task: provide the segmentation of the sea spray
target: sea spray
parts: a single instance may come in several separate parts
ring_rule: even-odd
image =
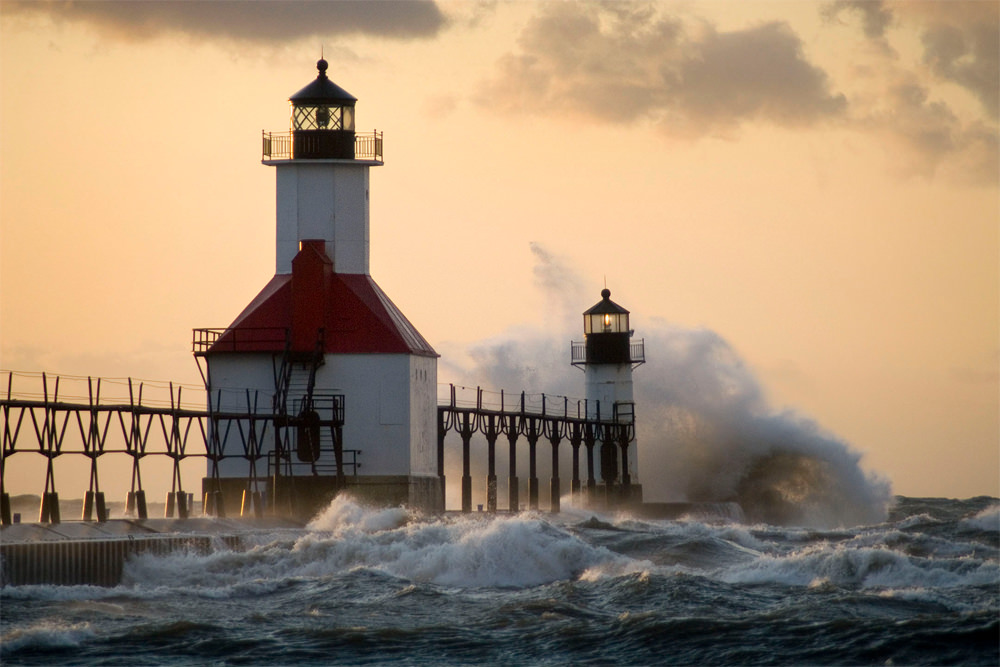
[[[793,411],[772,409],[755,374],[721,335],[708,329],[692,329],[655,321],[643,324],[639,333],[645,340],[646,364],[634,374],[639,478],[646,501],[738,502],[750,522],[821,527],[864,525],[884,520],[892,497],[889,481],[861,468],[861,454],[840,438]],[[562,331],[539,331],[520,327],[467,349],[468,366],[448,369],[461,384],[497,389],[541,391],[556,395],[579,396],[583,393],[582,377],[567,361],[566,341],[581,334],[569,328],[579,315],[568,316],[567,293],[578,297],[578,290],[565,287],[583,283],[563,261],[534,243],[536,283],[550,307],[567,320]],[[485,469],[484,447],[473,448],[474,470]],[[461,474],[452,458],[448,474],[452,480]],[[540,475],[544,481],[547,470],[543,459]],[[501,498],[505,480],[501,475]],[[563,470],[569,469],[564,456]]]
[[[306,526],[309,530],[315,532],[325,531],[338,535],[345,531],[354,530],[371,533],[397,528],[406,524],[411,518],[410,512],[402,507],[373,508],[355,500],[346,493],[338,496]]]
[[[630,561],[602,548],[590,545],[555,525],[531,514],[500,517],[476,516],[445,518],[408,515],[401,510],[367,508],[346,496],[340,496],[309,527],[311,532],[296,542],[295,551],[322,554],[323,565],[333,571],[362,567],[373,569],[407,580],[463,587],[521,587],[568,579],[590,568],[601,566],[614,573],[633,566]]]
[[[733,500],[740,503],[749,520],[774,524],[824,526],[857,525],[884,520],[891,497],[889,482],[860,468],[861,455],[839,438],[822,430],[817,424],[790,411],[773,412],[757,379],[726,341],[714,332],[661,326],[647,336],[646,347],[657,352],[651,355],[643,391],[645,409],[639,427],[639,439],[648,481],[650,468],[662,473],[661,482],[693,501]]]

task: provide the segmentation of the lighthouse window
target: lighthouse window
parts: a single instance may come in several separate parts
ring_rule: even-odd
[[[584,333],[588,335],[594,333],[619,333],[628,331],[628,315],[625,313],[592,313],[584,316]]]
[[[354,127],[354,119],[353,108],[347,107],[324,105],[306,105],[293,107],[293,130],[347,130],[352,131]]]

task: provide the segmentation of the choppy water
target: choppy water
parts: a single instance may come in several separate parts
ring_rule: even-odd
[[[887,523],[850,529],[818,530],[694,521],[651,521],[571,512],[556,516],[420,518],[399,510],[366,510],[342,499],[304,531],[260,536],[258,546],[246,552],[140,558],[128,566],[126,583],[116,588],[25,586],[2,589],[0,658],[6,665],[441,664],[927,664],[998,665],[1000,658],[1000,504],[994,498],[959,500],[898,498]]]

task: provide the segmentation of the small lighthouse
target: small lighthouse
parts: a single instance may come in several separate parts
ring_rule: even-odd
[[[320,59],[317,78],[290,97],[291,125],[289,132],[264,132],[262,164],[276,168],[276,274],[226,329],[195,329],[194,350],[208,388],[210,409],[222,412],[240,409],[270,414],[270,421],[244,425],[252,438],[220,435],[222,456],[210,462],[204,490],[222,493],[228,506],[263,496],[276,511],[312,512],[341,490],[381,504],[402,504],[430,510],[443,510],[443,479],[437,474],[436,419],[437,354],[369,274],[369,172],[382,164],[382,134],[355,132],[356,98],[327,77],[328,63]]]
[[[644,340],[634,340],[629,321],[629,311],[610,299],[611,293],[606,287],[601,293],[602,300],[583,313],[585,341],[573,342],[571,348],[571,364],[583,368],[585,376],[588,418],[613,422],[619,426],[616,434],[605,434],[596,463],[597,475],[609,492],[613,487],[629,488],[629,496],[626,501],[641,502],[641,492],[636,475],[637,465],[634,426],[635,418],[632,375],[634,368],[644,363]]]

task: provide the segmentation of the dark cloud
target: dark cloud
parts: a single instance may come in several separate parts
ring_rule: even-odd
[[[893,54],[886,40],[886,28],[895,23],[912,26],[919,32],[924,51],[922,60],[938,78],[964,87],[977,97],[989,117],[995,119],[1000,115],[1000,4],[993,2],[943,2],[897,3],[890,7],[879,0],[838,0],[823,7],[823,15],[832,20],[847,11],[861,15],[864,35],[884,47]]]
[[[864,72],[872,92],[860,93],[852,88],[850,102],[831,82],[826,71],[808,59],[802,39],[784,22],[771,22],[725,32],[705,22],[666,14],[656,4],[579,2],[544,5],[520,33],[517,50],[500,59],[496,76],[483,84],[476,98],[481,105],[504,112],[583,117],[597,122],[623,124],[647,122],[679,137],[729,136],[750,123],[766,123],[786,127],[812,127],[829,120],[885,144],[898,172],[928,176],[943,174],[954,180],[987,185],[997,181],[997,131],[1000,46],[997,3],[902,3],[844,0],[818,7],[829,21],[855,16],[874,50],[858,54],[859,63],[874,55],[878,66],[853,68],[854,74]],[[959,114],[937,95],[941,81],[961,86],[976,96],[986,111],[982,120]],[[889,41],[902,28],[921,36],[923,66],[907,68]],[[864,90],[865,80],[845,81]]]
[[[260,0],[252,2],[225,2],[196,0],[139,2],[134,0],[114,1],[102,2],[3,2],[4,16],[46,14],[56,20],[88,23],[120,39],[146,39],[164,34],[177,33],[206,38],[220,38],[264,44],[278,44],[305,38],[357,34],[365,34],[397,39],[427,38],[436,35],[447,23],[436,3],[430,0],[305,2],[290,0]]]
[[[927,88],[911,76],[887,86],[883,95],[884,108],[856,119],[857,126],[880,137],[903,173],[927,177],[942,173],[953,180],[979,185],[996,185],[999,176],[1000,156],[1000,140],[995,129],[981,122],[964,122],[956,116],[948,105],[931,97]]]
[[[974,94],[990,117],[996,119],[1000,108],[1000,30],[996,22],[960,27],[948,24],[934,24],[923,33],[924,60],[937,76],[962,86]]]
[[[755,28],[727,33],[708,32],[698,43],[698,51],[683,59],[679,75],[670,87],[672,97],[687,115],[706,125],[723,124],[746,119],[763,118],[783,125],[805,125],[820,119],[837,115],[846,108],[844,96],[829,94],[826,73],[805,61],[802,52],[802,43],[785,23],[770,23]]]
[[[996,185],[1000,176],[1000,139],[995,123],[1000,113],[1000,4],[988,2],[956,2],[951,3],[902,3],[894,6],[898,19],[908,25],[920,26],[923,58],[932,76],[918,80],[918,74],[911,72],[903,83],[890,86],[887,92],[893,111],[883,126],[910,159],[913,170],[927,175],[944,171],[955,179],[982,185]],[[960,119],[945,102],[932,98],[931,91],[936,79],[961,86],[978,99],[985,116],[981,119]]]
[[[519,39],[520,52],[509,54],[499,63],[500,73],[480,91],[479,102],[501,110],[537,113],[573,113],[606,122],[628,123],[645,118],[661,124],[672,132],[698,136],[718,131],[726,131],[747,121],[760,120],[781,124],[803,125],[839,115],[847,105],[843,97],[830,92],[825,72],[806,61],[801,41],[785,23],[772,23],[732,32],[719,32],[706,25],[693,31],[674,18],[662,16],[651,6],[633,3],[562,3],[546,5],[524,30]]]
[[[829,20],[835,20],[842,12],[855,12],[861,16],[864,33],[868,38],[882,40],[885,36],[886,29],[892,22],[892,13],[885,6],[881,0],[837,0],[823,8],[822,13]]]
[[[927,177],[943,173],[952,179],[982,185],[996,185],[999,176],[1000,149],[995,122],[1000,114],[1000,4],[985,2],[944,2],[898,3],[839,1],[826,6],[824,13],[829,19],[848,11],[862,15],[864,35],[887,57],[881,64],[882,87],[877,109],[864,109],[862,104],[855,105],[853,123],[856,128],[874,131],[892,153],[900,171]],[[908,65],[888,45],[886,27],[896,24],[921,37],[923,71]],[[935,95],[935,86],[942,82],[958,85],[971,93],[979,102],[984,114],[980,119],[959,116],[944,98]]]

